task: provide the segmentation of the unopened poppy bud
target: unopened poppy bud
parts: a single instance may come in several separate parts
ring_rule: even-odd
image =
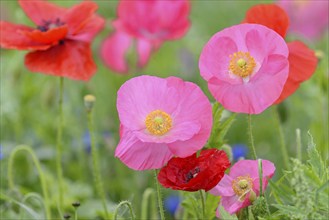
[[[225,144],[222,146],[222,150],[224,150],[228,157],[231,162],[233,160],[233,156],[232,149],[229,145]]]
[[[63,218],[67,220],[70,219],[71,215],[67,213],[66,214],[65,213],[63,217],[65,217]]]
[[[84,98],[84,103],[87,111],[91,111],[93,107],[94,103],[96,100],[95,96],[91,95],[86,95]]]
[[[78,201],[74,202],[72,204],[73,207],[78,208],[80,206],[80,202]]]
[[[249,194],[249,199],[251,203],[255,201],[257,199],[257,195],[256,194],[252,189]]]
[[[316,50],[315,52],[315,56],[320,60],[324,57],[324,52],[320,50]]]

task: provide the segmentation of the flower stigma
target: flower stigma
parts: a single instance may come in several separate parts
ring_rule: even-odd
[[[165,112],[161,110],[155,110],[150,113],[147,116],[145,120],[145,124],[147,129],[151,134],[159,136],[163,135],[170,131],[170,130],[172,127],[172,119],[170,115]]]
[[[248,175],[244,176],[240,176],[236,178],[232,181],[232,188],[234,192],[238,197],[239,195],[239,200],[242,201],[245,199],[247,193],[252,192],[253,192],[252,188],[253,186],[253,182],[252,178],[248,177],[250,176]]]
[[[255,59],[251,56],[249,52],[242,52],[240,51],[230,55],[231,61],[230,59],[229,68],[230,73],[234,73],[233,74],[244,78],[250,76],[253,72],[256,66],[256,64]]]

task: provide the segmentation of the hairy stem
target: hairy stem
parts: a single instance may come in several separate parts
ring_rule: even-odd
[[[255,159],[256,161],[257,157],[257,156],[254,144],[254,140],[253,136],[252,129],[251,114],[248,114],[248,130],[250,142],[251,149],[253,157],[253,159]]]
[[[205,201],[204,196],[202,190],[199,190],[201,202],[202,212],[202,219],[205,219]]]
[[[58,126],[57,135],[56,154],[56,166],[58,182],[59,198],[59,207],[61,211],[63,208],[64,202],[63,193],[64,189],[63,182],[63,175],[61,159],[62,157],[62,140],[63,120],[63,90],[64,78],[60,76],[59,101],[59,113]]]
[[[99,166],[98,154],[97,152],[95,139],[93,123],[92,115],[92,111],[87,111],[88,122],[88,126],[91,140],[91,151],[92,155],[93,171],[94,180],[96,188],[97,193],[100,198],[101,198],[106,217],[108,220],[109,218],[109,216],[107,208],[105,195],[102,182],[101,177]]]
[[[158,202],[159,209],[160,215],[161,220],[165,220],[164,212],[163,207],[162,196],[160,187],[157,177],[157,170],[154,170],[154,179],[155,181],[157,194]]]
[[[129,208],[131,219],[134,220],[135,218],[135,217],[131,203],[128,201],[123,201],[119,203],[114,212],[114,219],[117,220],[118,212],[118,211],[120,207],[125,205]]]
[[[275,123],[277,127],[278,133],[279,131],[280,144],[280,148],[283,159],[284,165],[286,169],[290,169],[289,160],[288,152],[286,147],[284,135],[283,130],[282,128],[280,119],[277,106],[274,106],[273,112],[274,114]]]

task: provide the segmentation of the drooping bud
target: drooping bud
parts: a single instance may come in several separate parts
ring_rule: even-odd
[[[74,202],[73,201],[72,205],[74,208],[78,208],[80,206],[80,202],[78,201]]]
[[[65,220],[66,220],[70,219],[71,215],[67,213],[65,213],[63,217],[64,217]]]
[[[255,192],[251,189],[249,193],[249,199],[252,204],[257,198],[257,196]]]
[[[84,102],[86,110],[89,112],[91,111],[94,105],[94,103],[96,100],[95,96],[91,95],[87,95],[85,96],[84,97]]]
[[[227,145],[229,144],[225,144],[222,146],[222,150],[224,150],[228,157],[231,162],[233,159],[233,155],[231,146]]]

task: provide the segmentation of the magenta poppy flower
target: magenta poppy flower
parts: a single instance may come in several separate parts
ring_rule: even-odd
[[[93,60],[90,45],[93,39],[103,27],[104,19],[95,14],[98,7],[96,3],[89,1],[81,3],[70,8],[66,8],[60,7],[46,1],[38,0],[29,1],[25,0],[20,0],[19,4],[30,19],[35,23],[35,27],[14,24],[4,21],[0,21],[0,27],[1,31],[0,44],[2,48],[22,50],[27,50],[31,51],[25,57],[25,65],[31,72],[40,72],[46,74],[70,78],[76,80],[89,80],[96,71],[96,66]]]
[[[134,54],[137,54],[137,64],[138,68],[142,68],[148,63],[151,53],[159,48],[164,41],[179,39],[185,35],[190,25],[190,22],[188,18],[190,6],[189,0],[173,1],[152,0],[144,1],[137,0],[131,1],[125,1],[121,0],[118,5],[118,18],[112,23],[115,30],[104,42],[101,49],[102,58],[107,66],[111,69],[119,73],[129,73],[129,68],[128,61],[126,57],[128,51],[133,51]]]
[[[304,1],[296,0],[280,0],[276,3],[280,6],[286,11],[289,17],[290,21],[290,26],[288,31],[295,34],[300,35],[310,40],[314,40],[322,36],[324,32],[328,30],[329,12],[328,7],[329,9],[329,2],[327,1],[303,0]]]
[[[229,175],[225,175],[217,185],[217,186],[210,190],[210,193],[217,196],[221,196],[220,204],[228,213],[233,214],[237,212],[243,208],[251,205],[252,201],[249,199],[253,200],[257,197],[254,196],[259,196],[260,188],[259,182],[258,161],[256,160],[240,160],[231,167]],[[268,179],[272,178],[274,174],[275,170],[275,165],[271,162],[266,160],[262,160],[263,177],[262,179],[263,193],[266,188],[268,183]]]
[[[128,73],[129,69],[128,61],[126,57],[128,51],[134,48],[134,53],[137,53],[137,67],[141,68],[146,65],[148,61],[151,54],[152,50],[154,50],[154,46],[147,40],[140,38],[141,39],[136,39],[126,33],[122,31],[115,31],[104,41],[101,47],[101,54],[102,58],[107,66],[114,71],[120,73]],[[133,45],[135,40],[136,46]]]
[[[223,30],[215,34],[204,47],[200,57],[199,64],[201,75],[204,79],[208,81],[208,88],[217,101],[227,109],[234,112],[254,114],[259,114],[276,101],[280,95],[287,79],[289,70],[288,53],[288,48],[283,38],[274,31],[262,25],[254,24],[240,24]]]
[[[206,142],[210,134],[212,125],[212,110],[210,102],[198,86],[193,83],[184,81],[175,77],[170,77],[165,79],[152,76],[140,76],[131,79],[124,83],[118,91],[117,108],[121,124],[120,129],[120,140],[114,155],[129,167],[136,170],[156,169],[161,167],[169,161],[173,156],[186,157],[191,155],[202,148]]]

